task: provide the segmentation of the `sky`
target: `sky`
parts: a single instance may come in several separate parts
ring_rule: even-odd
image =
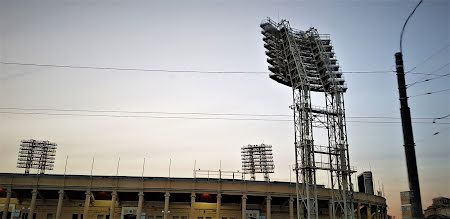
[[[130,114],[89,112],[33,111],[29,109],[67,109],[180,113],[184,112],[205,113],[291,115],[292,94],[289,88],[269,79],[267,74],[203,74],[190,72],[132,71],[102,70],[46,67],[0,64],[0,172],[20,173],[24,171],[15,167],[20,140],[32,138],[56,142],[58,147],[54,170],[47,173],[63,174],[66,167],[67,174],[89,174],[94,156],[93,175],[115,175],[120,156],[119,175],[141,175],[145,157],[144,176],[168,176],[169,172],[174,177],[192,177],[193,169],[235,171],[241,168],[240,148],[244,145],[264,143],[273,145],[275,173],[270,176],[275,181],[293,180],[288,167],[294,163],[293,126],[292,121],[266,121],[267,119],[287,120],[291,117],[218,116],[209,116],[194,114]],[[289,20],[292,27],[303,30],[314,27],[321,33],[330,34],[342,72],[389,71],[395,69],[394,53],[399,51],[399,39],[401,26],[418,1],[365,0],[355,1],[255,1],[38,1],[12,1],[0,0],[0,61],[6,62],[123,68],[212,71],[267,72],[267,64],[259,24],[267,17]],[[407,84],[437,76],[417,73],[448,75],[412,86],[407,91],[412,115],[423,207],[429,206],[433,197],[450,195],[450,155],[449,118],[432,123],[433,119],[450,114],[449,89],[450,2],[443,0],[425,0],[408,23],[403,42],[405,69],[413,72],[406,75]],[[400,217],[400,192],[408,190],[408,184],[400,120],[397,84],[395,72],[372,73],[344,73],[348,89],[345,96],[350,162],[359,172],[372,170],[376,191],[383,186],[390,214]],[[262,120],[187,119],[186,118],[256,118]],[[145,117],[117,117],[117,115],[136,115]],[[394,117],[380,119],[359,117]],[[318,180],[327,186],[325,177]],[[443,91],[426,95],[421,94],[434,91]]]

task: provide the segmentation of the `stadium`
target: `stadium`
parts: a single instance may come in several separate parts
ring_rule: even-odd
[[[140,213],[142,219],[186,219],[190,218],[201,219],[240,219],[244,218],[291,219],[296,218],[295,199],[295,183],[285,182],[271,182],[236,179],[206,178],[182,178],[107,176],[34,174],[29,175],[8,173],[2,173],[0,177],[0,205],[3,212],[2,219],[16,218],[51,219],[57,218],[80,219],[133,219]],[[387,208],[385,198],[365,193],[355,192],[353,197],[354,213],[354,218],[387,218]],[[322,187],[318,187],[319,218],[330,218],[332,190]],[[8,215],[3,213],[6,209],[10,209]],[[303,213],[300,208],[299,214]]]

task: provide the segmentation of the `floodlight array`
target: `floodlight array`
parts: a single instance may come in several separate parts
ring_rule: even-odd
[[[57,144],[52,142],[46,141],[42,141],[31,139],[27,140],[22,140],[20,146],[17,165],[18,168],[25,168],[25,174],[29,174],[30,169],[38,169],[40,174],[44,174],[46,170],[52,170],[54,166]]]
[[[245,174],[251,174],[251,178],[255,180],[255,173],[264,173],[268,181],[268,174],[274,172],[274,164],[273,159],[272,146],[267,144],[251,145],[250,144],[242,147],[241,150],[242,165],[242,169]]]
[[[262,29],[261,33],[264,35],[263,39],[265,43],[264,46],[267,49],[266,54],[268,57],[267,62],[271,65],[267,68],[271,71],[270,78],[282,84],[292,87],[292,79],[302,74],[307,81],[306,85],[311,91],[326,92],[331,92],[337,90],[342,91],[346,91],[345,81],[342,74],[339,70],[339,66],[335,57],[334,50],[328,35],[318,34],[317,29],[311,28],[306,31],[302,31],[296,30],[290,27],[287,21],[283,21],[276,23],[269,19],[264,21],[260,26]],[[296,43],[295,53],[292,52],[289,37],[291,41]],[[301,68],[293,68],[288,67],[297,63],[302,63]],[[301,69],[301,73],[297,71]]]

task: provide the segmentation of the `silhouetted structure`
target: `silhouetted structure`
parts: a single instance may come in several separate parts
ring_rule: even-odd
[[[58,144],[47,141],[40,141],[31,139],[29,140],[22,140],[20,146],[17,167],[25,169],[25,174],[29,174],[31,169],[38,169],[39,174],[44,174],[46,170],[52,170],[54,166],[55,155],[57,146]]]
[[[250,174],[252,180],[255,180],[255,173],[263,173],[265,181],[269,181],[269,173],[274,173],[274,166],[272,149],[272,145],[262,144],[257,145],[246,145],[241,148],[242,164],[242,169],[245,174]]]
[[[263,21],[261,25],[266,54],[268,57],[267,62],[271,65],[268,69],[272,72],[269,77],[277,82],[292,88],[295,135],[295,161],[297,202],[297,218],[318,218],[319,213],[316,172],[320,170],[330,174],[330,179],[332,191],[332,219],[340,216],[344,218],[354,218],[353,189],[350,175],[354,172],[350,166],[347,138],[344,102],[344,93],[347,89],[332,46],[329,35],[319,34],[315,28],[302,31],[291,28],[289,22],[284,20],[277,23],[270,19]],[[313,106],[311,99],[313,93],[324,96],[324,106]],[[327,133],[327,143],[322,145],[314,140],[314,133]],[[307,210],[302,216],[303,209]]]
[[[366,171],[358,175],[358,186],[359,192],[361,192],[371,194],[373,195],[374,194],[373,181],[372,172],[370,171]]]

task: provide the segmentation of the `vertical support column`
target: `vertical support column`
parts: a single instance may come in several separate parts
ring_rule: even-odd
[[[332,219],[334,218],[333,213],[333,205],[331,201],[329,200],[328,206],[328,210],[329,218]]]
[[[359,201],[357,204],[357,219],[361,219],[361,204]]]
[[[380,219],[380,213],[379,212],[380,208],[377,204],[377,206],[375,206],[375,217],[376,219]]]
[[[90,205],[91,191],[89,190],[88,189],[85,193],[86,197],[85,198],[84,208],[83,215],[84,218],[88,218],[88,213]]]
[[[164,209],[163,219],[168,219],[169,209],[170,193],[168,192],[166,192],[164,196],[165,196]]]
[[[142,191],[141,190],[138,194],[139,198],[138,201],[138,205],[136,215],[137,215],[136,219],[141,219],[143,205],[144,199],[144,192]]]
[[[367,206],[367,219],[371,219],[372,217],[371,209],[371,205],[369,203]]]
[[[247,219],[246,216],[246,208],[247,196],[245,193],[242,197],[242,212],[241,219]]]
[[[289,197],[289,219],[294,219],[294,206],[293,202],[294,204],[294,199],[293,197]]]
[[[110,210],[110,219],[114,219],[115,213],[116,202],[117,196],[117,191],[112,191],[111,196],[112,196]]]
[[[300,202],[298,211],[299,211],[300,218],[305,218],[305,211],[304,213],[305,208],[304,204],[301,202]]]
[[[62,208],[64,196],[64,190],[62,189],[61,188],[58,192],[58,199],[57,208],[56,215],[56,219],[60,219],[61,217]]]
[[[217,219],[221,219],[221,200],[222,196],[219,192],[217,195],[217,208],[216,206]]]
[[[270,195],[269,194],[266,198],[266,219],[271,219],[271,201],[272,199]]]
[[[8,187],[7,190],[6,199],[4,205],[2,219],[8,219],[7,216],[8,216],[10,200],[12,191],[11,192],[11,187]]]
[[[189,218],[195,218],[196,214],[195,216],[195,205],[196,193],[194,192],[192,192],[190,197],[191,197],[190,213]]]
[[[36,203],[37,193],[37,188],[34,188],[32,191],[32,197],[29,209],[28,219],[33,219],[34,211]]]

